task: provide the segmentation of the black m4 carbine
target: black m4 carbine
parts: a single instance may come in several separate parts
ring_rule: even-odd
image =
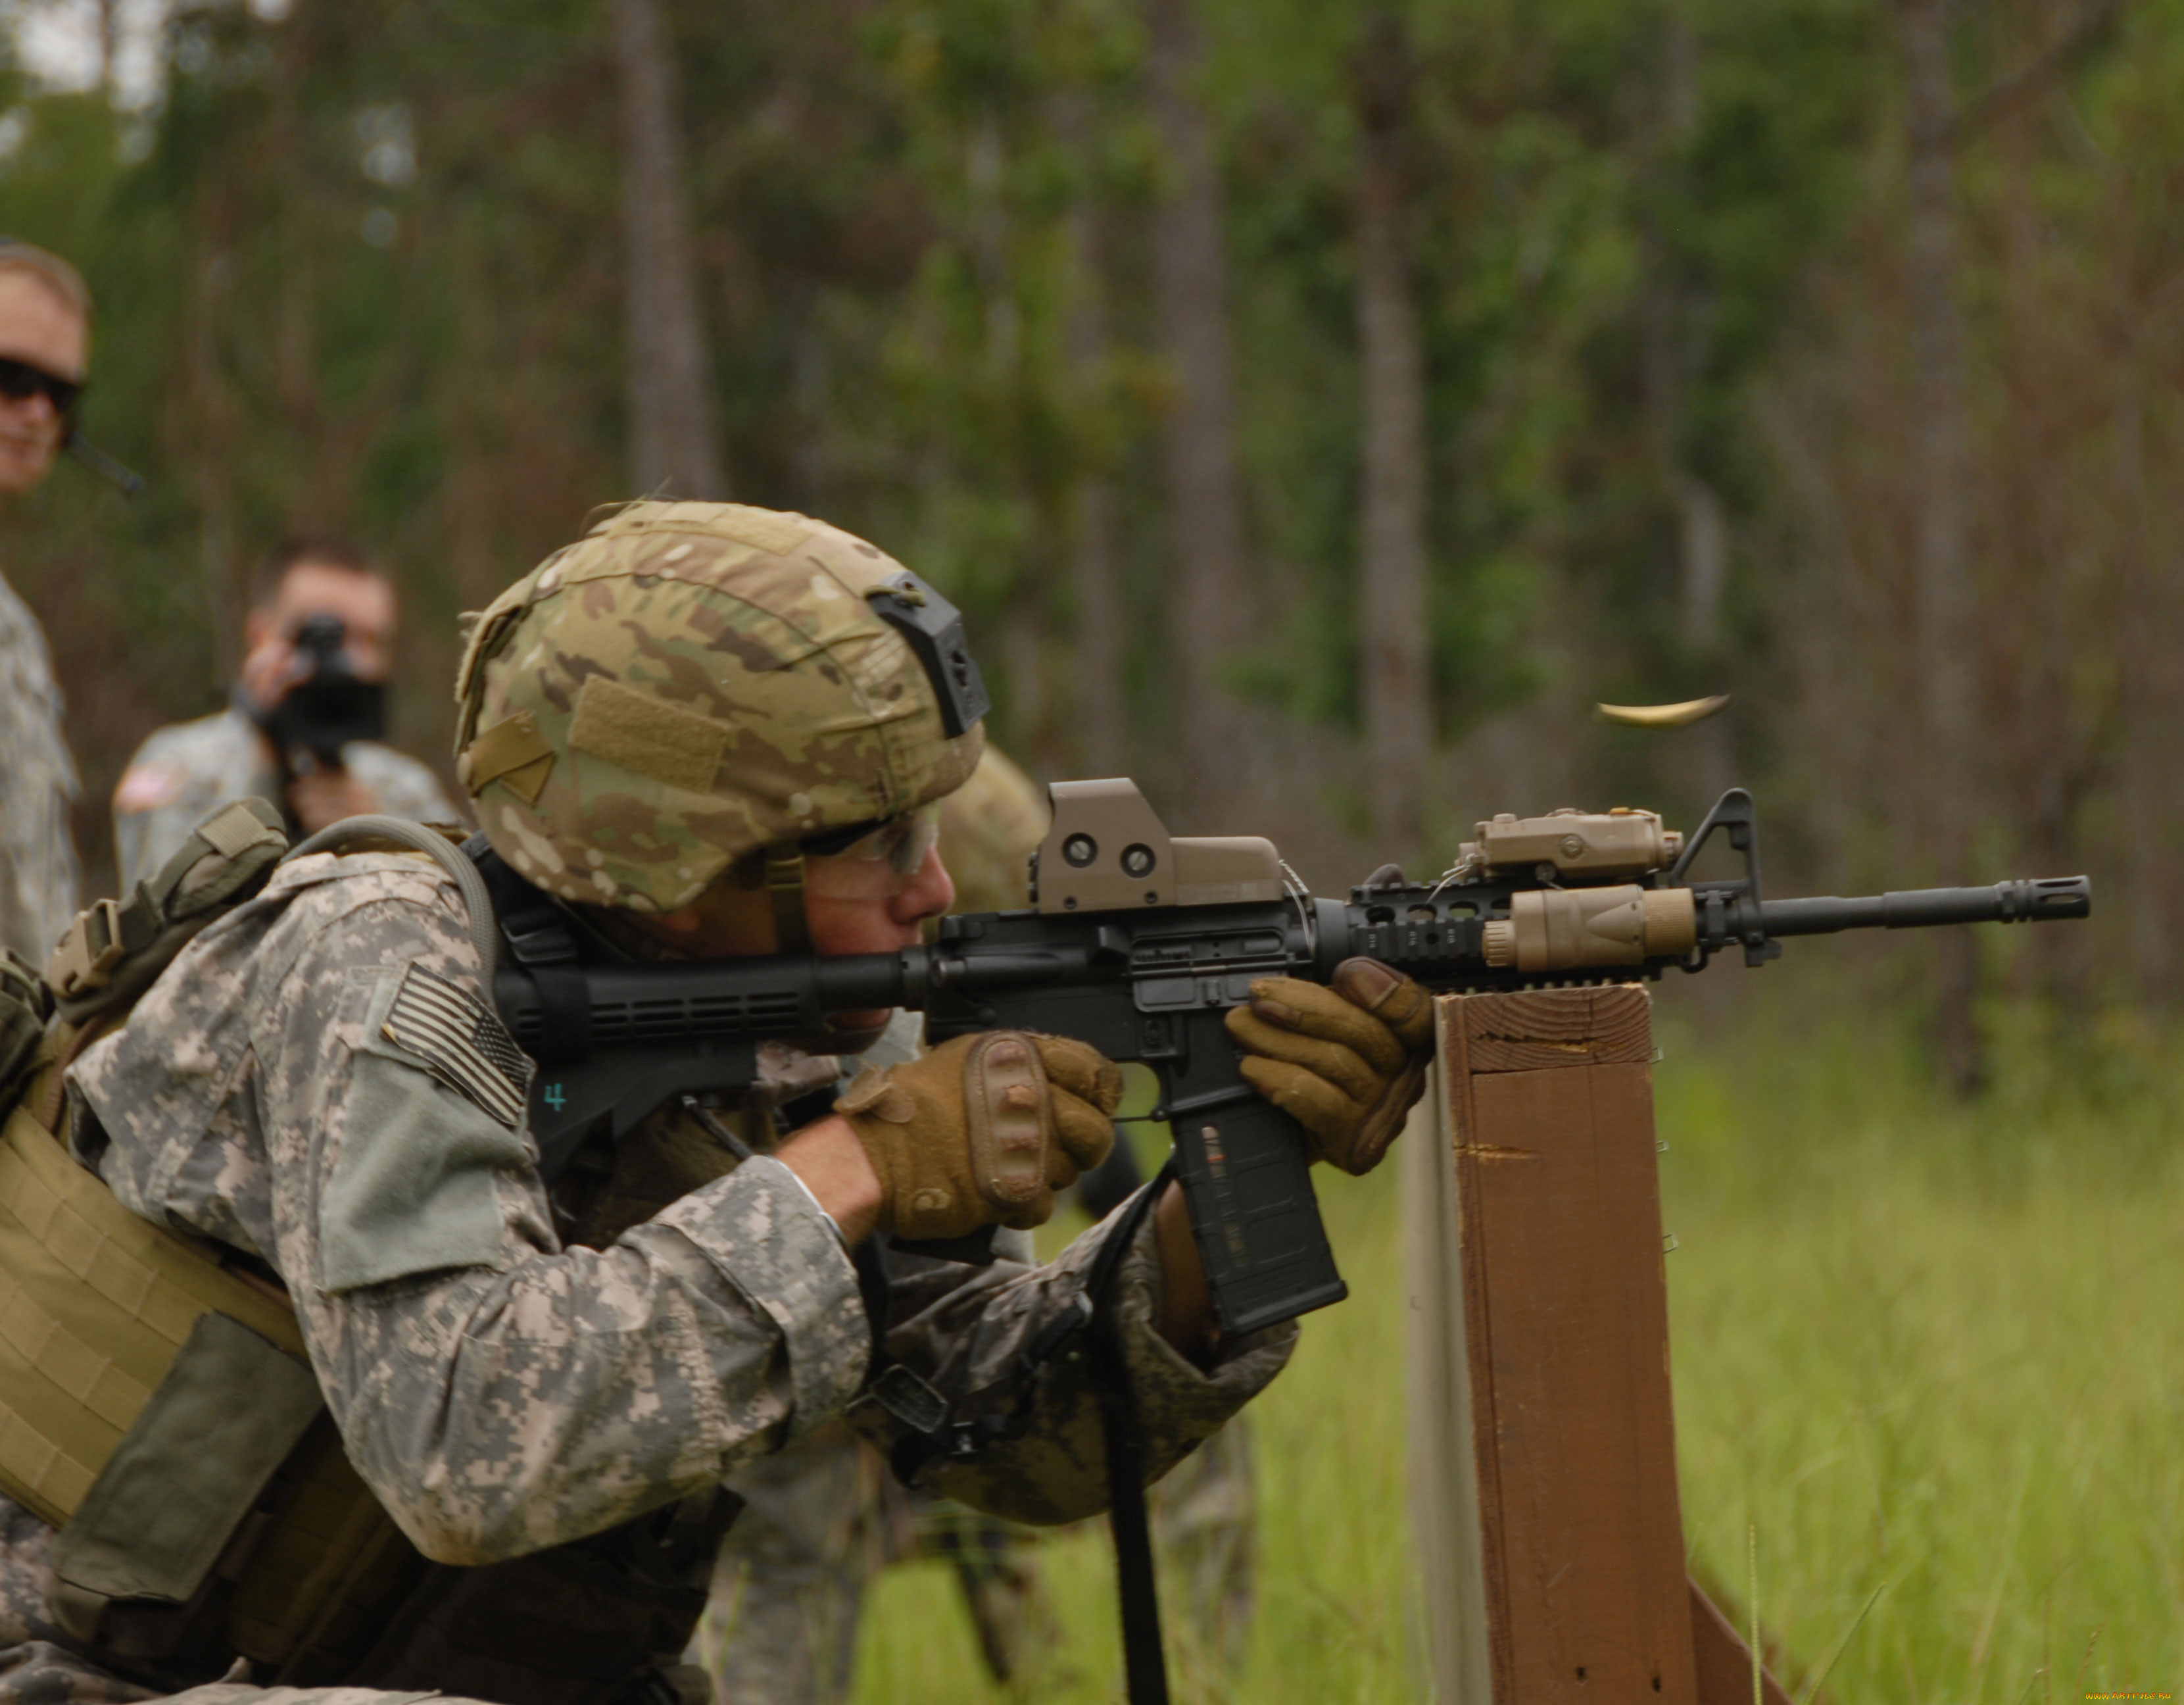
[[[1452,868],[1435,882],[1360,887],[1345,901],[1312,897],[1264,839],[1172,838],[1131,781],[1055,783],[1053,826],[1034,858],[1033,908],[944,919],[936,940],[890,955],[748,959],[649,965],[504,966],[496,980],[499,1005],[518,1044],[541,1062],[530,1090],[530,1120],[549,1178],[602,1126],[617,1138],[673,1098],[744,1089],[755,1081],[758,1044],[780,1039],[824,1051],[828,1014],[902,1006],[924,1012],[928,1042],[995,1028],[1063,1034],[1154,1070],[1216,1315],[1225,1333],[1246,1333],[1338,1301],[1346,1295],[1312,1195],[1305,1134],[1245,1084],[1223,1019],[1261,978],[1287,976],[1325,982],[1348,956],[1373,956],[1441,993],[1656,978],[1670,967],[1695,972],[1730,948],[1756,966],[1780,955],[1781,939],[1849,929],[2081,919],[2090,915],[2090,883],[2081,876],[1841,898],[1764,899],[1752,798],[1741,788],[1725,794],[1688,844],[1650,811],[1497,817],[1481,824]],[[1719,832],[1741,858],[1741,874],[1720,882],[1686,879],[1698,851]]]

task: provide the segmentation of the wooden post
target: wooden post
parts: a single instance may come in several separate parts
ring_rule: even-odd
[[[1445,997],[1439,1002],[1440,1056],[1434,1084],[1406,1145],[1412,1300],[1412,1432],[1429,1662],[1441,1705],[1741,1705],[1752,1697],[1749,1652],[1687,1578],[1675,1468],[1663,1263],[1652,1100],[1650,1004],[1642,987],[1615,986]],[[1721,1691],[1741,1658],[1741,1691]],[[1783,1697],[1768,1677],[1769,1705]]]

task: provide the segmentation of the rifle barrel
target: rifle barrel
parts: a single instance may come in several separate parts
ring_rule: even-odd
[[[1827,896],[1762,901],[1760,911],[1764,931],[1770,938],[1825,933],[1855,928],[1906,928],[1990,922],[2016,922],[2082,919],[2091,915],[2090,879],[2079,877],[2008,880],[1989,886],[1926,889],[1849,898]]]

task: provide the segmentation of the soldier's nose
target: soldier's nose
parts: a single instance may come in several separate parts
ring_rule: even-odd
[[[924,862],[901,892],[897,900],[898,921],[911,925],[946,913],[954,903],[955,888],[937,848],[928,852]]]

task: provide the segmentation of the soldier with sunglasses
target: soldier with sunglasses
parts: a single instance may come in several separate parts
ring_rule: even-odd
[[[63,704],[45,637],[34,615],[4,579],[0,579],[0,944],[39,963],[76,906],[78,870],[67,816],[79,780],[61,730]],[[0,504],[24,497],[40,486],[70,437],[87,367],[91,304],[83,280],[69,263],[31,245],[0,237]]]

